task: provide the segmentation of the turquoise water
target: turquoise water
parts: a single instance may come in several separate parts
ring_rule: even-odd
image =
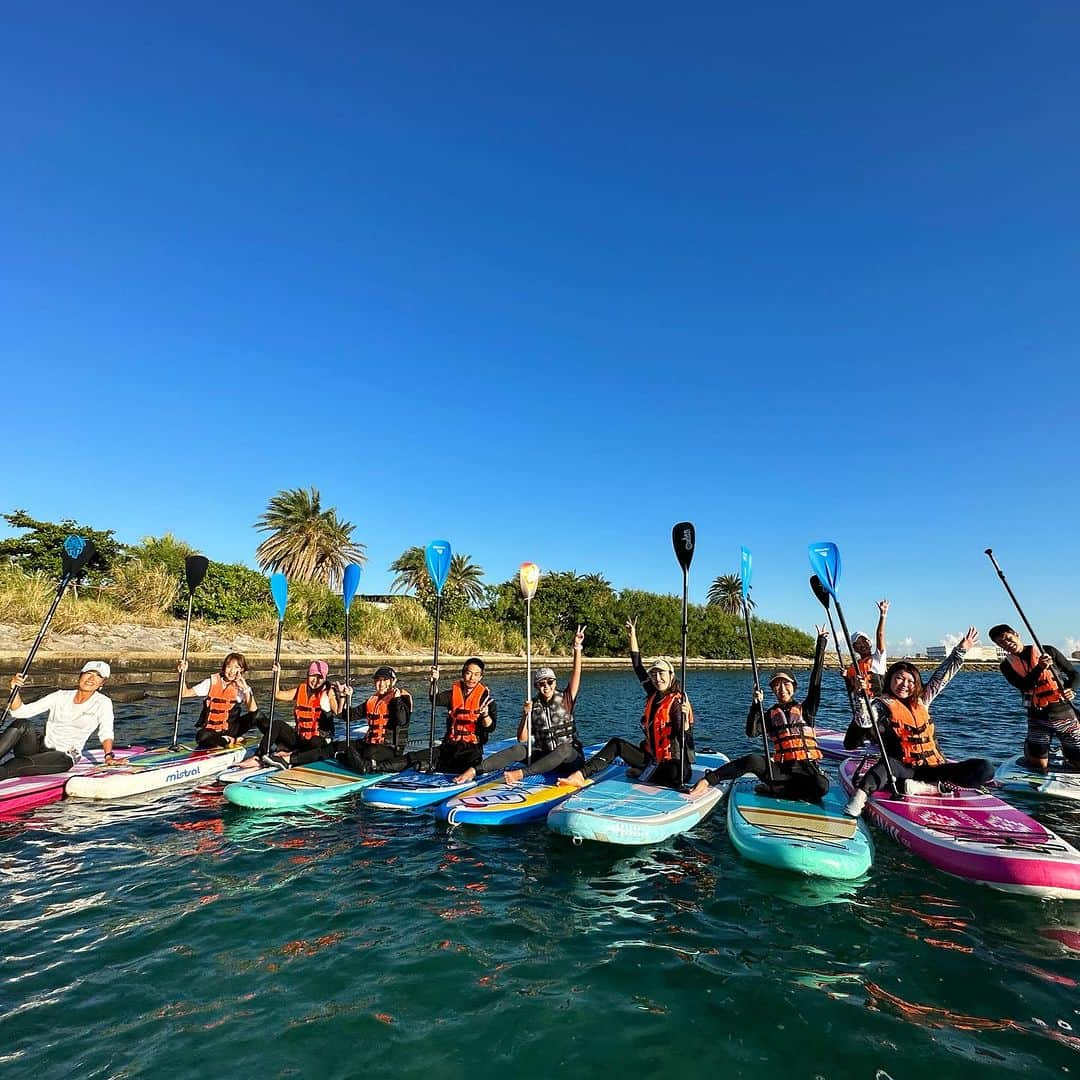
[[[67,801],[0,824],[0,1074],[5,1078],[250,1076],[281,1077],[490,1076],[547,1077],[565,1069],[582,1076],[699,1076],[874,1077],[1061,1076],[1080,1070],[1080,957],[1053,935],[1080,930],[1080,905],[1009,897],[941,875],[875,830],[876,864],[871,880],[842,887],[800,879],[744,862],[728,843],[722,809],[692,833],[650,850],[576,846],[539,826],[499,832],[444,828],[429,817],[376,812],[348,800],[292,821],[225,806],[217,788],[205,786],[103,806]],[[962,673],[934,707],[943,745],[953,756],[1013,754],[1023,738],[1018,702],[997,674]],[[699,717],[698,742],[735,755],[751,748],[741,733],[750,682],[746,673],[690,673],[689,688]],[[640,693],[630,674],[587,674],[578,714],[586,741],[634,732]],[[118,706],[118,738],[170,737],[172,705],[153,701],[147,706]],[[1080,808],[1030,799],[1022,805],[1075,843],[1080,841]],[[490,679],[510,728],[523,679]],[[820,724],[842,725],[840,680],[829,674]]]

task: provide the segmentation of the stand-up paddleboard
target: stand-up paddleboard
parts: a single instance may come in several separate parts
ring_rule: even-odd
[[[450,824],[466,824],[493,827],[522,824],[543,819],[551,809],[574,794],[591,787],[602,780],[623,773],[626,767],[620,762],[615,762],[601,770],[581,788],[560,783],[556,775],[549,773],[527,776],[514,785],[499,779],[481,784],[470,791],[438,805],[435,810],[436,816]],[[584,756],[588,757],[602,748],[603,743],[584,748]]]
[[[269,775],[288,766],[280,764],[265,766],[254,758],[250,758],[235,765],[225,770],[213,778],[215,782],[223,786],[232,783],[242,782],[256,777]],[[350,732],[351,738],[355,740],[362,739],[366,734],[368,726],[366,722],[353,723]],[[334,741],[345,736],[335,732]]]
[[[104,750],[84,751],[84,756],[70,771],[45,775],[14,777],[0,781],[0,817],[27,810],[59,800],[64,794],[65,787],[70,779],[104,767]],[[144,747],[115,748],[113,754],[119,758],[128,758],[146,751]]]
[[[648,776],[630,780],[623,767],[618,775],[597,781],[587,789],[581,789],[548,814],[547,825],[555,832],[571,836],[575,841],[586,839],[618,844],[637,845],[656,843],[692,828],[707,816],[718,804],[729,784],[722,782],[697,799],[691,799],[686,793],[648,783]],[[691,787],[709,771],[729,762],[725,754],[698,752],[690,783]]]
[[[67,783],[66,794],[71,797],[101,800],[119,798],[180,785],[198,783],[209,779],[243,759],[258,743],[258,739],[246,739],[238,747],[203,749],[184,747],[146,752],[129,758],[120,766],[100,766],[83,775],[73,776]]]
[[[387,773],[358,774],[343,767],[333,760],[328,759],[309,764],[275,771],[268,774],[251,777],[225,787],[223,793],[226,800],[235,805],[252,809],[270,809],[283,810],[328,802],[357,792],[387,777]]]
[[[824,757],[834,761],[845,760],[853,756],[861,757],[865,754],[865,750],[861,748],[853,751],[846,750],[843,745],[845,732],[836,730],[817,728],[815,732],[817,743]]]
[[[1080,899],[1080,851],[1021,811],[994,796],[965,788],[937,795],[894,797],[887,789],[870,795],[864,812],[871,820],[907,847],[943,872],[1000,890],[1048,898]],[[854,791],[854,776],[861,763],[850,759],[839,766],[840,781],[849,794]]]
[[[819,804],[778,798],[757,792],[760,782],[756,776],[743,776],[733,782],[728,795],[727,826],[733,845],[747,859],[777,868],[815,876],[846,880],[861,877],[870,869],[873,857],[872,843],[866,825],[842,812],[847,797],[833,787]]]
[[[1042,773],[1031,769],[1026,763],[1024,757],[1006,761],[995,771],[995,780],[1003,788],[1008,791],[1076,800],[1080,800],[1080,770],[1068,768],[1060,757],[1051,758],[1048,772]]]
[[[480,776],[464,783],[455,783],[455,774],[428,772],[418,769],[409,769],[393,775],[363,790],[361,797],[363,804],[382,809],[412,811],[430,809],[441,802],[492,781],[495,774]],[[506,739],[488,744],[485,749],[489,755],[512,746],[518,740]]]

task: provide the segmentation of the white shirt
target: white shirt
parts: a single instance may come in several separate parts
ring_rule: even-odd
[[[887,669],[887,659],[885,650],[878,651],[876,649],[871,652],[871,664],[870,671],[874,674],[884,675]]]
[[[48,713],[44,741],[46,747],[69,755],[75,761],[79,760],[87,739],[96,729],[101,743],[113,740],[113,703],[108,697],[96,691],[84,702],[75,704],[76,690],[57,690],[32,703],[24,704],[10,713],[15,719],[26,719]]]

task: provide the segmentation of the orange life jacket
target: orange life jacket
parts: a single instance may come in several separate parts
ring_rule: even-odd
[[[372,694],[365,703],[365,714],[368,724],[368,729],[363,741],[371,744],[383,744],[387,742],[387,731],[395,698],[393,690],[384,695]],[[411,712],[411,696],[407,690],[401,689],[401,697],[406,699],[407,706]]]
[[[211,678],[209,690],[204,702],[199,724],[201,728],[214,733],[224,733],[228,731],[230,715],[239,698],[239,690],[235,683],[226,684],[220,675],[215,674]]]
[[[490,696],[488,688],[482,684],[477,684],[469,694],[465,694],[463,684],[456,681],[452,686],[450,708],[448,713],[446,739],[450,742],[476,744],[480,742],[479,726],[481,722],[479,718],[480,709]]]
[[[845,678],[852,692],[857,692],[860,682],[868,697],[874,697],[874,692],[871,669],[873,657],[859,657],[857,664],[849,665],[845,673]]]
[[[778,763],[788,763],[802,761],[815,761],[821,759],[823,755],[818,746],[814,728],[804,722],[802,707],[796,703],[786,710],[778,705],[771,706],[766,715],[769,735],[774,745],[773,760]]]
[[[1044,670],[1039,676],[1033,688],[1024,694],[1030,708],[1040,710],[1064,699],[1056,682],[1048,670]],[[1033,644],[1022,649],[1020,653],[1008,656],[1008,662],[1022,679],[1028,677],[1034,669],[1041,655],[1037,647]]]
[[[683,702],[682,694],[668,691],[657,703],[658,694],[655,692],[648,695],[641,723],[645,735],[647,751],[654,762],[658,763],[674,759],[673,743],[674,727],[672,709],[676,702]],[[688,705],[683,718],[685,724],[692,719],[692,711]],[[687,710],[691,711],[689,718],[685,714]]]
[[[321,698],[326,689],[325,683],[312,692],[306,681],[298,686],[294,701],[294,715],[296,735],[301,739],[312,740],[320,735],[320,723],[322,715]]]
[[[891,728],[899,743],[903,762],[910,766],[943,764],[945,760],[937,745],[934,732],[934,726],[927,708],[921,700],[916,700],[911,707],[890,696],[886,696],[879,699],[889,710]]]

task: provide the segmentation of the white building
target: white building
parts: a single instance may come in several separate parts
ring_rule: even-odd
[[[999,646],[991,645],[975,645],[967,651],[965,659],[969,661],[982,661],[989,662],[1003,660],[1006,654]],[[943,645],[926,646],[926,657],[931,660],[943,660],[952,649]]]

